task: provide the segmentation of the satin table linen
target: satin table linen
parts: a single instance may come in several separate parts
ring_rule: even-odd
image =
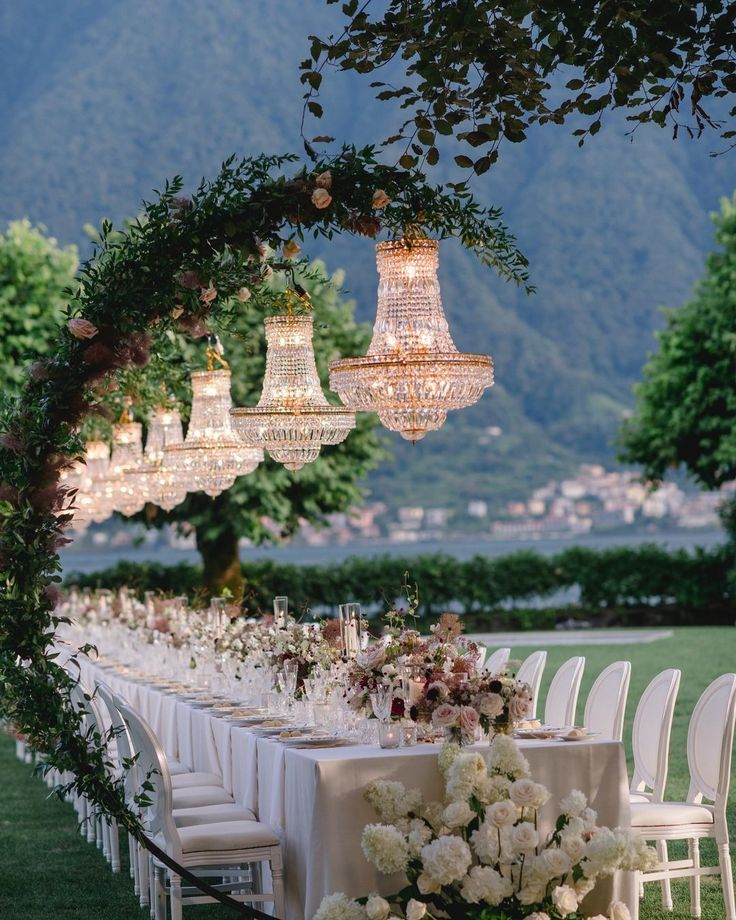
[[[407,788],[420,788],[426,801],[442,797],[442,785],[437,763],[439,745],[421,745],[414,748],[384,751],[372,745],[317,749],[291,749],[271,740],[258,740],[259,816],[279,831],[284,849],[287,920],[311,920],[324,895],[340,891],[352,896],[399,891],[402,878],[381,876],[366,860],[359,845],[364,825],[380,820],[362,796],[366,785],[376,779],[400,780]],[[623,745],[613,741],[556,742],[552,741],[520,741],[520,747],[530,763],[533,778],[549,787],[551,800],[541,811],[541,831],[550,832],[559,812],[558,801],[574,788],[585,792],[598,815],[598,824],[614,827],[630,824],[628,782]],[[638,905],[633,875],[619,872],[615,878],[602,881],[584,903],[589,914],[606,912],[612,899],[624,900],[636,917]],[[480,744],[468,750],[489,751]]]

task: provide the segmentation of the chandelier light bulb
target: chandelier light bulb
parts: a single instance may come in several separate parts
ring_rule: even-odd
[[[442,305],[438,277],[438,241],[425,239],[402,240],[378,243],[376,249],[379,278],[377,311],[372,340],[366,356],[337,360],[330,364],[330,385],[351,410],[376,412],[384,426],[414,443],[443,425],[448,411],[469,406],[478,401],[486,388],[493,385],[493,361],[488,355],[460,353],[453,342]]]
[[[262,445],[272,458],[290,470],[295,471],[318,458],[322,446],[341,443],[355,426],[355,414],[346,408],[329,404],[322,390],[317,371],[313,346],[313,316],[293,314],[266,318],[264,322],[267,347],[266,368],[261,396],[256,408],[236,408],[231,411],[235,428],[245,440]]]

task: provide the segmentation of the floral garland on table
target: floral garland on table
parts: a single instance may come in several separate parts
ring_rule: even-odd
[[[423,803],[419,790],[408,790],[399,782],[380,780],[369,784],[364,794],[382,823],[366,825],[362,837],[362,852],[381,874],[404,873],[409,883],[398,893],[385,898],[377,895],[353,899],[339,892],[324,898],[313,920],[417,920],[439,918],[457,920],[580,920],[582,901],[594,888],[597,880],[619,871],[644,871],[656,864],[656,852],[631,831],[596,826],[596,815],[581,792],[574,790],[559,803],[561,812],[550,835],[540,834],[538,813],[551,796],[546,788],[529,777],[529,765],[512,739],[498,734],[492,742],[488,764],[479,753],[464,753],[455,745],[445,745],[438,760],[444,781],[445,802]],[[627,907],[620,901],[609,906],[610,920],[631,920]],[[594,920],[607,920],[600,913]]]

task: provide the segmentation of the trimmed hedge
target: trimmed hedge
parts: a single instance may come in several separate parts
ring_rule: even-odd
[[[559,619],[590,619],[598,625],[711,624],[734,622],[735,609],[728,585],[735,557],[731,546],[670,552],[652,543],[632,548],[623,547],[600,551],[575,546],[550,557],[529,550],[493,558],[478,555],[464,562],[447,555],[350,557],[343,561],[319,566],[302,566],[266,560],[242,563],[247,586],[245,607],[251,612],[270,611],[274,595],[288,595],[293,609],[325,612],[350,599],[362,603],[369,612],[381,612],[395,603],[406,574],[419,588],[421,616],[432,617],[449,608],[463,613],[473,628],[551,629]],[[68,586],[117,588],[126,584],[137,591],[153,590],[171,594],[185,594],[203,602],[200,566],[187,563],[165,566],[154,562],[141,564],[122,561],[113,567],[90,574],[69,573],[64,581]]]

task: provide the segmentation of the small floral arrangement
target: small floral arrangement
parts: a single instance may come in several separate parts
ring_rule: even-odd
[[[546,788],[529,777],[529,766],[514,740],[499,734],[492,741],[488,765],[479,753],[463,752],[457,745],[445,744],[438,760],[445,785],[445,802],[423,803],[419,790],[407,790],[400,782],[379,780],[366,787],[365,795],[382,822],[366,826],[361,837],[364,856],[383,874],[403,873],[409,882],[399,893],[385,898],[375,895],[354,900],[339,892],[324,898],[313,920],[379,920],[449,918],[453,920],[575,920],[582,919],[581,902],[594,888],[597,880],[619,871],[649,870],[656,862],[656,852],[628,829],[599,827],[583,793],[574,790],[559,803],[561,811],[553,832],[544,838],[539,831],[538,811],[551,795]],[[609,909],[610,920],[629,920],[629,911],[622,902],[614,902]],[[607,920],[601,913],[593,920]]]
[[[495,675],[486,673],[467,675],[433,676],[426,684],[423,707],[430,712],[433,726],[438,729],[443,729],[458,743],[472,743],[478,730],[500,732],[510,731],[515,723],[528,717],[531,710],[532,699],[531,690],[527,684],[517,681],[513,675],[506,672]]]

